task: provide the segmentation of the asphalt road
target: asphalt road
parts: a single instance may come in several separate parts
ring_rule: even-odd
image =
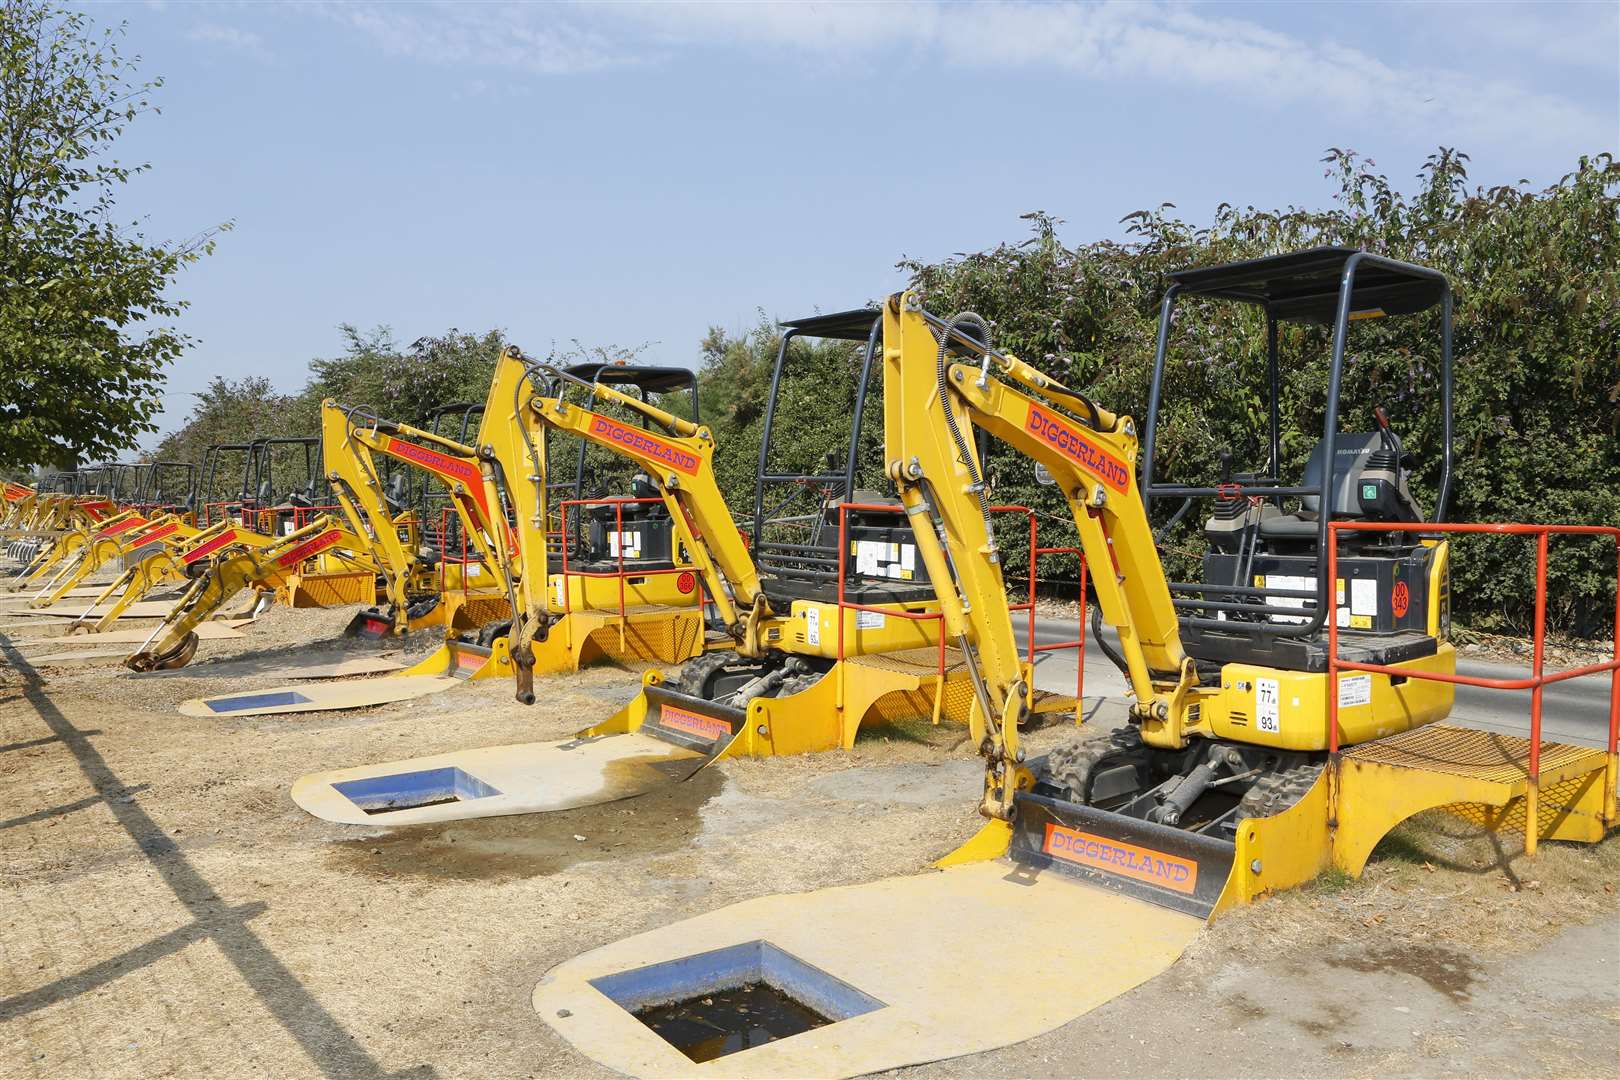
[[[1544,739],[1594,747],[1606,746],[1610,691],[1609,677],[1600,675],[1569,680],[1546,687],[1543,696],[1543,729]],[[1525,736],[1529,733],[1531,692],[1494,690],[1458,685],[1451,721],[1475,728]],[[1124,697],[1127,683],[1090,636],[1088,627],[1084,692],[1089,709],[1095,707],[1095,699]],[[1076,682],[1076,650],[1070,649],[1037,655],[1036,686],[1042,690],[1074,693]],[[1529,668],[1463,658],[1459,660],[1459,674],[1492,678],[1521,678],[1530,675]],[[1076,625],[1072,620],[1038,617],[1035,624],[1037,645],[1075,640]],[[1021,648],[1027,643],[1026,622],[1015,618],[1015,628]]]

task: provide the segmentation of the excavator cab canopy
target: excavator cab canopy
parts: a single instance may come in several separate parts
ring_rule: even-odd
[[[1447,278],[1438,271],[1348,247],[1322,246],[1297,252],[1174,272],[1163,300],[1141,460],[1140,488],[1150,513],[1159,499],[1178,503],[1164,532],[1206,499],[1216,504],[1205,530],[1212,551],[1204,557],[1204,582],[1170,582],[1188,652],[1211,661],[1244,657],[1288,668],[1315,670],[1324,662],[1320,639],[1329,611],[1345,622],[1341,600],[1329,601],[1329,583],[1319,570],[1331,520],[1444,521],[1453,470],[1452,375],[1452,296]],[[1233,475],[1228,463],[1216,482],[1197,485],[1168,483],[1155,475],[1155,456],[1172,322],[1178,302],[1190,296],[1258,307],[1265,316],[1269,455],[1261,472]],[[1442,428],[1440,473],[1433,508],[1426,513],[1407,489],[1407,473],[1415,461],[1378,407],[1376,431],[1341,431],[1341,392],[1351,329],[1364,320],[1415,315],[1439,308],[1439,381]],[[1365,573],[1377,582],[1377,601],[1367,600],[1346,630],[1383,635],[1370,645],[1380,662],[1400,659],[1386,650],[1433,650],[1434,636],[1422,632],[1424,573],[1431,557],[1423,543],[1408,536],[1367,534],[1341,537],[1341,575]],[[1321,435],[1299,480],[1281,476],[1281,384],[1278,329],[1283,323],[1326,325],[1331,333]],[[1346,554],[1368,556],[1368,566],[1343,561]],[[1387,596],[1399,581],[1401,591],[1392,605]]]
[[[656,499],[658,487],[639,473],[615,491],[602,474],[604,466],[610,475],[621,463],[594,456],[586,440],[579,439],[574,458],[574,472],[571,481],[556,476],[550,481],[556,506],[562,502],[596,498],[649,500],[615,506],[605,502],[570,509],[567,519],[571,536],[570,559],[581,568],[603,570],[619,565],[619,543],[612,538],[617,533],[627,549],[637,554],[623,558],[626,565],[643,570],[667,569],[674,565],[674,540],[666,506]],[[697,422],[700,418],[697,374],[689,368],[612,362],[589,362],[570,365],[564,373],[578,380],[606,386]],[[649,421],[637,415],[630,421],[645,429]]]
[[[934,592],[916,558],[909,529],[882,469],[881,431],[865,429],[865,411],[874,392],[881,393],[882,311],[872,307],[784,320],[767,403],[756,478],[752,543],[766,596],[784,609],[793,599],[836,603],[840,562],[844,563],[845,598],[865,604],[894,604],[928,601]],[[793,371],[795,341],[819,341],[862,343],[852,400],[843,400],[844,384],[822,388],[814,402],[824,411],[816,423],[843,436],[842,446],[827,450],[821,460],[809,461],[792,432],[785,438],[778,430],[778,405],[799,372]],[[895,508],[896,512],[852,509],[847,518],[846,546],[840,550],[840,502]]]

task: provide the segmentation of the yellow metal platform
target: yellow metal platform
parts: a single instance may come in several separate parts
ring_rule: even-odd
[[[1332,801],[1333,863],[1351,873],[1359,873],[1375,845],[1395,824],[1425,810],[1440,808],[1499,833],[1523,832],[1532,806],[1537,828],[1526,836],[1526,848],[1533,851],[1536,839],[1599,842],[1620,817],[1615,798],[1615,763],[1601,750],[1543,741],[1541,748],[1539,786],[1530,784],[1530,742],[1522,738],[1444,724],[1431,724],[1353,747],[1341,755]]]

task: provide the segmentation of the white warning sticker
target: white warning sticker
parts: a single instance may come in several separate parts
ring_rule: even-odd
[[[820,646],[820,608],[808,607],[804,611],[806,642],[812,646]]]
[[[1372,699],[1371,688],[1371,673],[1340,675],[1338,689],[1338,704],[1340,708],[1369,705]]]
[[[871,629],[882,628],[886,623],[886,617],[882,612],[863,611],[856,611],[856,629]]]
[[[1378,612],[1378,585],[1376,579],[1352,579],[1350,583],[1351,589],[1351,598],[1350,609],[1352,615],[1376,616]]]
[[[1257,731],[1268,733],[1280,733],[1280,702],[1279,681],[1274,679],[1258,678],[1255,685],[1255,713]]]

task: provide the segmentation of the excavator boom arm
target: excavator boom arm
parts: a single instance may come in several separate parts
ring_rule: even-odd
[[[1021,758],[1016,728],[1025,695],[1025,671],[1014,640],[1000,556],[989,517],[989,500],[973,434],[980,427],[1045,466],[1068,499],[1104,618],[1119,634],[1138,713],[1145,718],[1166,710],[1186,667],[1173,604],[1136,482],[1137,443],[1132,422],[1096,407],[1019,360],[991,349],[984,321],[970,314],[943,321],[927,313],[914,293],[891,296],[884,311],[886,465],[906,508],[922,561],[939,596],[947,633],[960,643],[991,730],[980,740],[990,768],[984,811],[994,817],[1008,817]],[[1090,413],[1089,426],[1051,404],[1055,400]]]

